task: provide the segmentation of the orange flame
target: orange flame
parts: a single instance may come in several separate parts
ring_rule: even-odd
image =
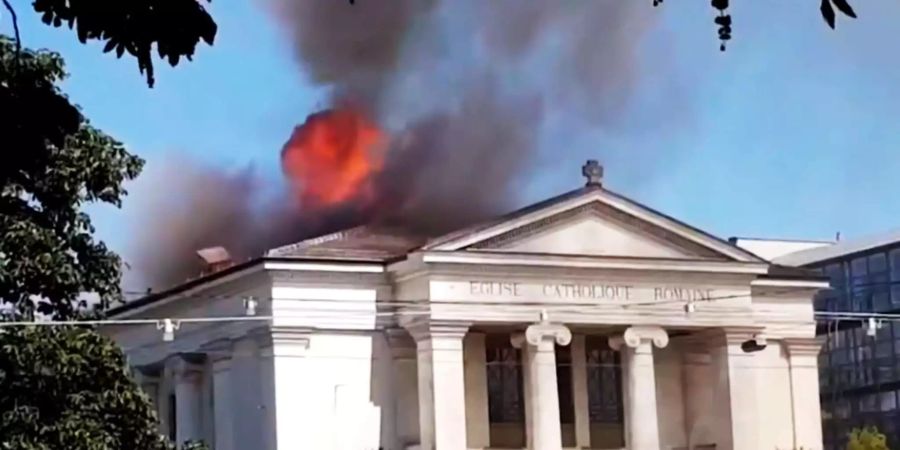
[[[353,200],[364,200],[372,196],[371,178],[382,169],[383,161],[383,149],[384,135],[378,127],[361,113],[348,108],[342,108],[323,111],[310,115],[302,125],[296,127],[282,151],[282,169],[298,190],[299,199],[306,205],[334,205]]]

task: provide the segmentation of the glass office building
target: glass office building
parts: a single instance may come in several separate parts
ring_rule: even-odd
[[[889,448],[900,448],[900,321],[876,321],[871,331],[867,319],[823,322],[819,324],[819,332],[823,337],[824,342],[819,358],[821,399],[823,418],[824,448],[828,450],[844,449],[851,430],[858,427],[874,426],[887,436]],[[815,308],[822,311],[900,313],[900,232],[863,242],[840,242],[834,245],[804,251],[777,258],[776,262],[818,270],[830,279],[832,290],[820,292]]]

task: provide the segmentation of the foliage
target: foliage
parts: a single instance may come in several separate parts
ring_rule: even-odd
[[[209,448],[204,442],[200,441],[186,441],[180,448],[180,450],[208,450]]]
[[[711,0],[711,5],[719,14],[714,18],[714,22],[718,27],[718,35],[721,42],[720,46],[720,50],[724,51],[726,42],[731,39],[732,26],[732,20],[731,15],[727,13],[729,6],[729,0]],[[857,18],[855,12],[847,0],[821,0],[820,11],[827,24],[833,29],[835,28],[835,15],[834,8],[836,8],[845,15],[852,18]],[[652,0],[654,7],[664,3],[664,0]]]
[[[82,44],[94,39],[104,42],[104,52],[115,50],[118,57],[126,53],[136,58],[140,72],[146,74],[148,85],[153,86],[155,80],[152,53],[155,45],[159,57],[165,59],[173,66],[177,65],[181,58],[191,59],[200,40],[212,46],[217,32],[217,25],[199,0],[34,0],[33,6],[45,23],[58,27],[64,24],[75,31]],[[732,17],[727,12],[730,0],[711,0],[711,5],[719,14],[713,19],[718,28],[721,50],[725,51],[725,43],[732,38]],[[847,0],[820,0],[820,11],[824,20],[831,28],[835,28],[835,8],[847,17],[856,18],[856,13]],[[15,26],[15,12],[7,0],[3,0],[12,15]],[[652,0],[653,7],[661,5],[665,0]],[[352,6],[357,0],[348,0]]]
[[[852,430],[848,438],[847,450],[889,450],[886,440],[886,436],[878,431],[876,427],[866,427]]]
[[[200,40],[212,46],[217,30],[217,25],[199,0],[33,0],[34,11],[40,14],[43,22],[58,27],[64,24],[75,31],[82,44],[95,39],[105,43],[104,52],[115,50],[119,58],[126,52],[136,58],[140,72],[146,75],[148,84],[152,87],[154,83],[154,74],[152,53],[154,45],[160,58],[164,58],[174,67],[181,58],[191,59]]]
[[[80,112],[56,86],[65,76],[63,61],[55,52],[19,50],[11,39],[0,36],[0,134],[3,140],[3,161],[0,171],[0,300],[13,308],[0,314],[33,319],[36,311],[58,319],[82,318],[100,311],[85,312],[77,296],[84,291],[98,293],[102,307],[119,296],[120,260],[101,243],[93,241],[91,219],[80,209],[87,202],[102,202],[119,205],[125,193],[121,183],[138,175],[143,162],[110,137],[90,126]],[[155,412],[149,400],[127,373],[125,355],[112,341],[85,327],[56,326],[0,327],[0,449],[33,450],[73,449],[80,450],[144,449],[173,450],[173,446],[158,433]],[[201,443],[186,443],[182,449],[200,450],[206,447]]]
[[[0,437],[0,449],[33,450],[68,449],[73,450],[143,449],[152,450],[167,450],[172,448],[157,431],[155,414],[148,398],[134,383],[125,369],[125,356],[113,342],[87,328],[45,326],[41,327],[10,327],[0,329]]]
[[[119,206],[126,192],[121,183],[137,176],[143,164],[141,159],[127,152],[121,143],[93,127],[56,85],[65,77],[63,61],[58,54],[46,51],[16,50],[14,42],[6,36],[0,36],[0,131],[2,138],[2,163],[0,167],[0,302],[12,304],[21,317],[30,318],[37,312],[60,318],[70,318],[84,302],[78,296],[85,292],[96,293],[103,307],[120,297],[120,259],[92,236],[94,230],[89,216],[80,209],[88,202],[102,202]]]

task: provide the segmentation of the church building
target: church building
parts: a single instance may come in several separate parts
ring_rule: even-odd
[[[822,437],[813,296],[828,285],[827,279],[806,270],[782,266],[607,189],[602,183],[602,168],[591,160],[583,168],[587,185],[490,221],[441,236],[418,237],[385,228],[363,226],[270,250],[264,256],[218,270],[169,290],[127,303],[111,312],[114,319],[149,320],[149,326],[114,326],[104,330],[124,348],[136,376],[156,406],[162,431],[176,441],[203,440],[216,450],[318,450],[613,449],[822,450]]]

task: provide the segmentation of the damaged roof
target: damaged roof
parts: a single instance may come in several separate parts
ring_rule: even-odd
[[[427,237],[406,231],[400,228],[377,226],[359,226],[276,248],[268,251],[265,257],[290,258],[320,258],[369,261],[389,261],[403,258],[410,252],[420,247],[426,243]]]

